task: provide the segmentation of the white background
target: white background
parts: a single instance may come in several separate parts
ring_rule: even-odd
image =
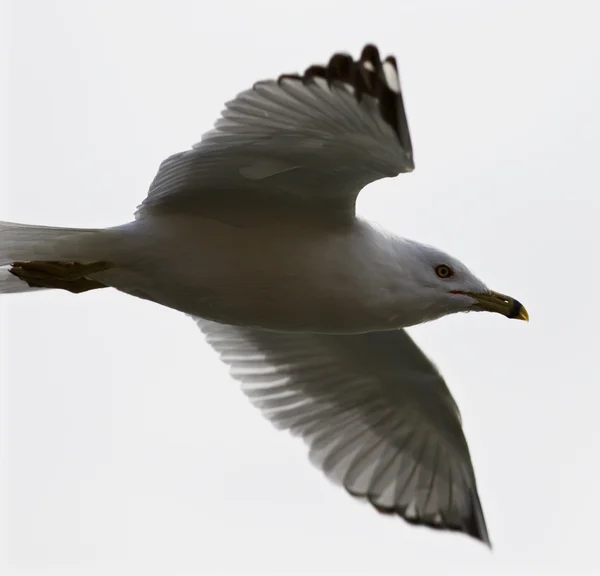
[[[129,221],[162,159],[200,139],[228,99],[258,80],[326,61],[333,52],[347,49],[355,55],[369,40],[398,57],[418,168],[413,174],[373,184],[360,198],[359,212],[404,235],[439,246],[462,259],[492,287],[523,300],[532,316],[528,325],[485,314],[451,317],[410,331],[443,371],[461,408],[494,550],[463,536],[407,526],[401,519],[382,517],[327,482],[309,463],[302,442],[274,430],[248,403],[190,320],[170,310],[105,289],[78,296],[52,292],[1,297],[0,434],[1,527],[0,573],[45,575],[336,572],[416,574],[550,574],[600,573],[597,560],[600,505],[598,323],[598,239],[600,120],[600,47],[597,1],[464,0],[361,2],[55,1],[14,0],[2,2],[0,41],[1,88],[0,219],[83,227],[107,226]]]

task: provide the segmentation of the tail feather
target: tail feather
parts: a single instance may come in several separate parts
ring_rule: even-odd
[[[0,221],[0,293],[12,293],[36,290],[11,274],[8,269],[14,262],[47,261],[87,261],[93,259],[94,248],[98,236],[103,230],[91,229],[63,228],[20,224]]]

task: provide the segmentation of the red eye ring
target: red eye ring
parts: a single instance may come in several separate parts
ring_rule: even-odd
[[[447,265],[445,264],[441,264],[435,267],[435,269],[436,274],[439,278],[443,279],[447,279],[453,276],[454,274],[453,270]]]

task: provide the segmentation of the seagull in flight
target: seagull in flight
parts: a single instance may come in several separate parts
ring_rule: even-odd
[[[108,287],[190,314],[249,398],[275,426],[302,437],[309,447],[312,462],[350,494],[368,502],[379,512],[400,516],[410,523],[461,532],[491,545],[459,411],[441,374],[408,335],[405,328],[458,312],[486,311],[528,321],[526,309],[515,299],[491,290],[460,261],[438,249],[382,230],[355,215],[356,196],[367,184],[414,170],[413,152],[395,57],[381,58],[376,46],[366,45],[357,61],[348,54],[336,53],[326,65],[312,65],[303,72],[259,82],[230,101],[212,129],[195,146],[164,160],[132,222],[105,229],[60,228],[0,222],[0,293],[28,292],[43,289],[63,289],[76,294]]]

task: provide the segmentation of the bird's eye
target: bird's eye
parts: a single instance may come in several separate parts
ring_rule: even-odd
[[[446,279],[451,277],[455,274],[454,273],[451,268],[447,265],[443,264],[439,264],[441,265],[436,266],[435,270],[436,274],[439,278]]]

